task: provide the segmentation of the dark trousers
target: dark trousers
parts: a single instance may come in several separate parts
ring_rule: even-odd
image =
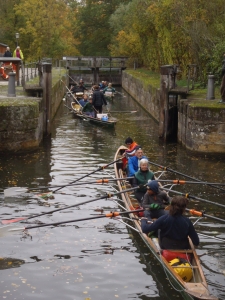
[[[159,209],[157,210],[145,210],[144,212],[144,216],[150,220],[153,219],[161,217],[163,215],[168,214],[168,211],[163,209]]]
[[[102,106],[94,106],[94,107],[98,112],[99,113],[101,114],[102,112]]]

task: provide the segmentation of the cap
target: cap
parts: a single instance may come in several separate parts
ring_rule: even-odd
[[[147,189],[149,189],[153,191],[154,193],[158,193],[159,192],[159,188],[158,183],[156,180],[153,180],[147,183]]]

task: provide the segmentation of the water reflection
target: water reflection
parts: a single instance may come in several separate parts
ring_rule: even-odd
[[[1,288],[8,290],[13,275],[18,288],[12,292],[11,299],[16,298],[19,292],[24,299],[43,299],[43,293],[46,299],[81,299],[88,298],[101,300],[110,299],[182,299],[181,295],[173,290],[167,280],[163,270],[149,252],[138,234],[127,229],[123,224],[102,218],[102,219],[85,221],[68,225],[30,230],[30,236],[24,236],[22,232],[7,234],[8,227],[4,227],[6,234],[0,238],[4,245],[1,249],[3,257],[14,256],[27,263],[20,266],[20,275],[16,275],[9,269]],[[0,186],[4,188],[10,186],[31,187],[66,184],[85,175],[114,160],[114,153],[129,135],[140,144],[151,161],[163,165],[200,179],[219,182],[224,180],[225,162],[222,157],[200,157],[189,153],[178,144],[164,144],[158,138],[158,126],[140,106],[127,95],[116,99],[111,105],[111,111],[138,111],[133,114],[111,113],[119,120],[114,130],[98,127],[74,118],[63,105],[55,121],[55,127],[50,140],[46,139],[38,151],[24,155],[2,157],[0,163]],[[65,188],[54,194],[55,199],[44,201],[50,206],[42,206],[34,194],[24,198],[14,198],[5,200],[0,194],[0,219],[28,216],[45,212],[60,207],[96,198],[107,192],[114,192],[114,186],[89,183],[83,185]],[[224,284],[225,286],[224,273],[225,265],[224,244],[210,238],[201,238],[201,244],[198,250],[211,291],[221,299],[225,299]],[[84,205],[34,219],[31,223],[49,223],[66,220],[89,217],[95,211],[117,209],[118,205],[110,199],[103,199]],[[219,191],[203,185],[184,185],[175,189],[217,202],[224,203],[223,194]],[[224,224],[203,218],[196,226],[196,230],[207,235],[224,238]],[[211,204],[190,200],[190,208],[205,209],[207,214],[212,214],[225,219],[225,211]],[[89,182],[114,175],[112,166],[81,180]],[[183,179],[172,173],[167,173],[166,179]],[[20,277],[28,279],[22,287]],[[154,171],[159,169],[152,166]]]
[[[0,257],[0,270],[15,268],[17,268],[21,266],[21,265],[26,263],[25,262],[24,260],[8,257]]]

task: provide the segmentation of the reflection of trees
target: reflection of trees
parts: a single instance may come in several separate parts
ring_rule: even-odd
[[[23,264],[25,264],[25,261],[20,259],[13,258],[7,257],[3,258],[0,258],[0,270],[2,270],[7,269],[20,267]]]

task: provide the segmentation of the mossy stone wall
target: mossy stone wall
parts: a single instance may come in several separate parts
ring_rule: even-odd
[[[42,99],[38,98],[30,98],[16,97],[12,98],[0,99],[0,116],[1,120],[0,125],[0,152],[20,152],[26,150],[31,150],[36,149],[39,145],[42,139],[43,128],[43,124],[42,120],[43,118]]]
[[[192,100],[180,100],[178,110],[178,140],[188,149],[195,152],[206,153],[225,153],[225,104],[219,104],[217,100],[204,100],[206,101],[190,99]]]
[[[132,75],[128,74],[124,71],[122,74],[122,86],[139,104],[148,112],[149,112],[154,119],[159,122],[159,102],[160,96],[159,89],[152,87],[149,85],[145,86],[141,80],[133,77]]]
[[[22,96],[20,90],[16,90],[17,97],[7,97],[7,89],[1,90],[0,99],[0,152],[4,153],[9,152],[14,153],[18,153],[36,150],[39,146],[43,138],[44,128],[44,115],[45,111],[44,106],[43,99],[36,97]],[[62,103],[62,99],[65,93],[65,85],[61,82],[61,78],[57,77],[52,79],[51,102],[51,120],[53,120],[59,107]]]
[[[225,104],[222,104],[217,100],[193,99],[190,98],[186,99],[178,99],[178,130],[177,134],[178,142],[183,143],[181,144],[192,152],[210,154],[221,154],[225,153]],[[124,71],[122,75],[122,86],[155,120],[159,121],[160,90],[149,86],[145,86],[141,80],[132,76]]]

